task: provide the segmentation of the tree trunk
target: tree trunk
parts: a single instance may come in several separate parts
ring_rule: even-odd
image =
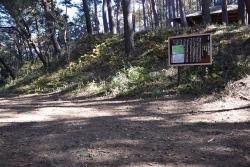
[[[107,14],[107,0],[103,0],[103,4],[102,9],[103,16],[101,17],[103,17],[103,21],[104,31],[106,33],[108,33],[109,29],[108,27]]]
[[[45,12],[46,26],[48,34],[49,32],[50,39],[52,42],[54,48],[55,54],[60,54],[61,50],[60,44],[59,43],[57,39],[56,32],[55,21],[56,23],[56,18],[54,18],[54,14],[52,13],[50,5],[48,1],[49,0],[42,0],[42,4]],[[53,3],[52,1],[51,3]]]
[[[114,30],[115,32],[114,27],[114,22],[112,12],[111,0],[107,0],[108,15],[109,19],[109,25],[110,33],[113,34],[114,34]]]
[[[97,0],[94,0],[94,5],[95,19],[94,17],[95,25],[95,30],[98,34],[100,29],[100,27],[99,29],[100,23],[98,17],[98,11],[97,4]]]
[[[135,1],[133,1],[133,7],[132,16],[133,30],[135,33],[136,29],[136,19],[135,6]]]
[[[60,56],[61,52],[61,47],[58,41],[56,33],[56,17],[55,19],[56,14],[55,10],[56,4],[54,0],[50,0],[51,4],[51,11],[54,17],[53,16],[54,20],[54,27],[53,25],[54,29],[53,38],[53,44],[55,48],[56,46],[56,51],[55,53],[57,57],[59,53]]]
[[[147,22],[146,15],[145,4],[145,0],[142,0],[143,16],[144,28],[146,31],[147,27]]]
[[[166,7],[165,2],[167,1],[163,0],[162,3],[162,21],[161,19],[162,23],[160,23],[164,25],[164,23],[166,20],[166,10],[165,5]]]
[[[245,14],[246,10],[245,9],[245,5],[244,0],[238,0],[238,14],[239,24],[240,24],[244,25],[245,23]]]
[[[40,33],[39,19],[37,15],[35,18],[35,26],[37,37],[38,37],[37,40],[39,50],[42,50],[41,39],[40,40],[41,32]]]
[[[88,34],[92,34],[92,30],[91,21],[89,8],[87,0],[83,0],[82,3],[83,1],[83,9],[86,21],[87,32]]]
[[[125,53],[127,57],[132,56],[134,49],[134,35],[132,21],[132,14],[131,1],[133,0],[122,0],[123,15],[124,19],[124,33],[125,41]]]
[[[136,19],[134,11],[132,15],[133,31],[135,32],[136,30]]]
[[[37,55],[42,62],[44,66],[45,67],[49,66],[48,65],[45,57],[40,51],[36,45],[31,39],[27,39],[28,46],[29,44],[34,50]]]
[[[180,13],[181,23],[183,27],[187,27],[188,25],[185,12],[184,6],[182,0],[177,0],[179,1],[178,5],[179,3],[179,9]]]
[[[149,24],[152,30],[154,27],[154,23],[152,9],[151,11],[152,7],[151,3],[147,3],[147,7],[148,19],[148,26]]]
[[[159,19],[158,14],[156,8],[155,0],[151,0],[151,5],[154,18],[155,27],[158,27],[159,25]]]
[[[20,62],[20,64],[23,64],[23,48],[22,47],[23,43],[21,43],[21,38],[20,40],[18,36],[14,37],[16,38],[15,42],[15,46],[16,52],[15,56]]]
[[[203,23],[206,25],[210,25],[211,23],[210,9],[209,6],[210,8],[209,1],[210,0],[202,0],[202,13]]]
[[[169,4],[169,0],[165,0],[165,7],[164,5],[165,9],[165,19],[166,23],[165,21],[166,27],[170,26],[169,19],[169,7],[168,9]]]
[[[69,38],[68,33],[68,7],[69,6],[65,5],[65,11],[64,26],[64,40],[66,51],[68,62],[70,61],[69,47],[68,42]],[[57,60],[55,61],[58,61],[58,58],[56,58]]]
[[[172,9],[172,15],[173,21],[172,19],[174,27],[176,26],[176,20],[175,22],[176,14],[176,7],[175,3],[176,5],[176,0],[172,0],[172,7],[171,5]]]
[[[162,29],[162,4],[161,3],[163,2],[156,1],[156,6],[159,6],[157,9],[159,21],[159,25]]]
[[[180,16],[179,12],[180,12],[179,0],[176,0],[176,17],[178,18]]]
[[[26,47],[27,47],[26,52],[27,55],[29,55],[29,57],[26,57],[27,62],[28,61],[31,61],[33,63],[35,58],[32,48],[32,47],[28,42],[27,40],[24,42]],[[42,62],[45,68],[47,65],[46,60],[44,65],[43,60],[41,60],[39,56],[38,57]],[[45,56],[44,59],[45,61]],[[26,44],[27,42],[27,46]]]
[[[228,17],[227,4],[227,0],[222,0],[222,21],[223,25],[228,25]]]
[[[27,43],[30,48],[34,48],[33,49],[39,58],[42,62],[44,66],[45,67],[49,66],[48,65],[46,61],[46,57],[42,54],[40,50],[35,43],[31,38],[31,36],[29,28],[23,18],[22,21],[24,25],[24,28],[21,23],[17,24],[20,27],[21,31],[18,31],[21,36],[23,36]]]
[[[250,16],[250,0],[245,0],[246,10],[248,14],[249,18]]]
[[[31,34],[29,28],[26,23],[24,19],[22,17],[21,21],[17,20],[15,20],[16,24],[17,25],[16,30],[19,34],[27,43],[29,47],[33,48],[35,52],[39,58],[42,62],[44,66],[45,67],[49,66],[48,65],[46,61],[46,60],[45,56],[41,53],[40,49],[36,46],[35,42],[31,39]]]
[[[141,25],[142,21],[141,8],[140,4],[138,7],[138,22],[139,20],[138,25],[138,30],[141,31],[142,27],[142,23]]]
[[[169,16],[168,20],[169,18],[168,24],[169,22],[169,26],[173,26],[171,25],[173,17],[172,12],[172,3],[174,3],[170,0],[168,2],[168,10]]]
[[[121,32],[120,27],[120,14],[121,4],[121,0],[118,0],[117,2],[116,15],[116,22],[117,26],[116,24],[117,33],[120,33]]]

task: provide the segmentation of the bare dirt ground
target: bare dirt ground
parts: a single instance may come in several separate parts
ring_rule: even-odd
[[[29,95],[25,96],[0,97],[0,167],[55,167],[108,166],[121,167],[136,166],[140,167],[151,166],[194,166],[249,167],[250,163],[250,101],[231,99],[214,101],[207,99],[198,100],[194,98],[186,97],[170,96],[158,99],[140,100],[142,99],[127,100],[104,98],[88,98],[80,97],[67,100],[53,95]]]

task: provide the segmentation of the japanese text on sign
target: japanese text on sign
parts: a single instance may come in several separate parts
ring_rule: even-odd
[[[185,65],[207,65],[212,64],[212,39],[210,34],[203,34],[199,35],[182,36],[176,37],[170,37],[168,41],[169,55],[169,65],[180,65],[178,66]]]

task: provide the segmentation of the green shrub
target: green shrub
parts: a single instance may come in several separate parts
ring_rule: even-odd
[[[135,67],[126,68],[118,72],[112,79],[110,83],[110,90],[112,94],[117,95],[121,94],[125,94],[132,90],[140,88],[140,86],[142,86],[148,81],[149,77],[144,68],[135,66]]]
[[[107,86],[106,88],[106,83],[104,82],[97,83],[96,81],[91,81],[93,82],[89,82],[85,87],[85,91],[89,94],[92,95],[101,94],[105,94],[107,90],[106,91]]]

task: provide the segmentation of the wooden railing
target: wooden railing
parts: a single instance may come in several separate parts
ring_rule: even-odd
[[[187,14],[193,13],[199,11],[201,11],[201,0],[185,0],[184,2],[186,13]],[[211,0],[210,2],[210,6],[212,7],[216,6],[220,6],[222,1],[223,0]],[[228,0],[228,5],[233,5],[233,4],[237,5],[238,4],[238,0]]]
[[[222,0],[212,0],[211,5],[212,6],[221,6],[222,2]],[[228,5],[237,4],[238,2],[238,0],[227,0],[228,4]]]

